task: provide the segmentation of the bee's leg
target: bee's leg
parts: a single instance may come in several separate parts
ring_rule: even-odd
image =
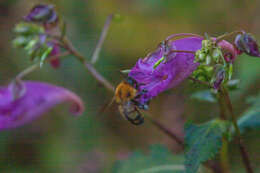
[[[132,101],[135,105],[141,109],[147,110],[149,108],[148,105],[150,103],[147,102],[146,104],[142,104],[137,101],[137,99],[138,99],[144,94],[148,92],[148,91],[144,89],[133,99],[132,100]]]
[[[136,95],[134,99],[138,99],[139,98],[144,94],[148,92],[146,89],[144,89]]]
[[[140,125],[144,123],[144,117],[142,115],[138,114],[138,115],[135,119],[130,122],[135,125]]]
[[[144,104],[140,103],[134,99],[131,101],[139,108],[144,110],[148,110],[149,106],[148,107],[148,103]]]

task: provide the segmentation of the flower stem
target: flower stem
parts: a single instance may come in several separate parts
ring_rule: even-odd
[[[233,31],[233,32],[225,34],[222,35],[216,38],[216,43],[218,43],[220,41],[233,36],[233,35],[242,34],[244,33],[241,31]]]
[[[156,127],[171,138],[172,139],[177,142],[182,149],[184,149],[184,140],[179,137],[173,132],[171,131],[159,122],[154,119],[150,116],[146,116],[149,121]]]
[[[220,112],[219,117],[220,115],[220,119],[225,120],[227,120],[227,118],[225,106],[225,100],[224,96],[225,97],[222,89],[219,89],[218,92],[217,96]]]
[[[110,24],[114,16],[113,14],[112,14],[108,16],[105,23],[100,37],[97,45],[92,56],[91,63],[94,64],[96,63],[99,57],[99,54],[102,46],[106,37]]]
[[[233,111],[233,107],[228,93],[226,89],[223,87],[219,88],[221,89],[224,95],[224,98],[226,102],[227,107],[231,115],[233,125],[235,129],[235,132],[237,136],[238,146],[239,144],[240,154],[241,154],[244,165],[247,171],[247,173],[253,173],[253,169],[252,169],[248,154],[242,140],[240,130],[238,126],[236,117]]]
[[[230,168],[229,164],[228,147],[228,140],[226,136],[223,136],[222,139],[222,146],[220,152],[220,160],[221,168],[224,173],[228,173],[230,172],[229,169]],[[224,95],[223,90],[219,89],[217,94],[217,98],[220,111],[219,116],[221,120],[227,120],[226,110],[225,103]]]
[[[15,79],[18,80],[20,80],[27,75],[31,73],[37,69],[40,68],[40,63],[35,63],[37,64],[32,64],[34,65],[30,66],[24,70],[19,73],[16,77]],[[50,61],[55,58],[59,57],[63,57],[69,55],[69,52],[64,52],[57,55],[53,56],[52,56],[45,60],[48,61],[46,62]]]
[[[80,61],[86,68],[94,78],[108,90],[113,92],[114,90],[114,86],[99,73],[94,67],[94,66],[86,61],[84,56],[77,51],[72,44],[67,38],[68,37],[64,37],[62,41],[64,48],[66,49]]]
[[[228,149],[228,141],[227,137],[223,136],[222,139],[222,146],[220,152],[220,161],[221,167],[224,173],[228,173],[230,172],[229,170],[230,168],[229,164]]]

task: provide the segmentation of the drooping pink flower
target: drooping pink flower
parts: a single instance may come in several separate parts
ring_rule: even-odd
[[[194,53],[172,52],[173,50],[191,51],[195,52],[201,48],[201,44],[203,37],[190,36],[192,37],[181,38],[177,40],[169,41],[167,45],[167,51],[164,46],[160,45],[156,50],[143,59],[139,59],[134,67],[130,70],[129,76],[137,81],[140,85],[140,92],[144,92],[138,100],[141,104],[146,105],[148,104],[149,100],[156,96],[160,93],[166,90],[176,86],[189,76],[195,70],[199,64],[194,62]],[[154,68],[155,63],[159,61],[164,55],[167,56],[166,61],[161,63]],[[167,55],[164,53],[168,51]]]
[[[0,87],[0,130],[15,128],[23,125],[29,123],[56,105],[63,102],[67,102],[71,103],[71,112],[77,115],[81,114],[83,112],[84,108],[82,100],[74,93],[64,88],[49,84],[41,82],[27,81],[22,82],[14,82],[5,87]]]

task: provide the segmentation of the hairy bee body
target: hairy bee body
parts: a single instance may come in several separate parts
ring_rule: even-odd
[[[127,81],[122,81],[117,87],[115,93],[115,99],[116,103],[120,106],[118,106],[119,111],[122,116],[133,124],[135,125],[139,125],[143,123],[144,121],[144,119],[142,115],[139,111],[136,104],[138,103],[134,100],[137,96],[138,91],[137,90],[136,86],[137,86],[134,80],[130,78],[128,78]]]

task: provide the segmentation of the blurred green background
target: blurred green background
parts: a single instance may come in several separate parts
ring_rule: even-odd
[[[119,70],[131,68],[139,57],[145,57],[147,53],[155,49],[160,42],[168,36],[175,33],[189,32],[203,35],[206,32],[213,36],[240,29],[253,33],[260,41],[260,0],[220,0],[216,1],[202,0],[56,0],[43,1],[28,0],[0,0],[0,79],[1,85],[5,85],[19,72],[31,64],[23,50],[17,50],[12,47],[11,41],[14,37],[12,30],[14,26],[29,10],[32,6],[38,3],[52,3],[66,22],[68,27],[67,34],[79,51],[89,60],[94,49],[107,16],[112,13],[120,14],[123,20],[116,22],[112,22],[98,61],[95,66],[107,79],[116,84],[122,80]],[[76,118],[69,115],[64,105],[58,106],[31,124],[14,130],[0,132],[0,173],[28,173],[32,172],[43,173],[47,172],[76,173],[86,172],[90,173],[103,172],[109,172],[115,160],[127,157],[128,153],[137,149],[146,149],[150,144],[159,143],[166,144],[176,153],[181,150],[177,145],[154,127],[148,121],[141,127],[133,126],[122,118],[117,112],[116,106],[112,106],[102,114],[96,114],[102,106],[111,100],[113,95],[99,85],[95,80],[73,57],[64,59],[60,68],[56,70],[47,65],[25,78],[32,80],[39,80],[62,86],[75,92],[82,97],[85,103],[86,110],[82,116]],[[215,104],[193,101],[189,97],[194,90],[199,90],[185,81],[180,86],[162,94],[152,101],[150,111],[153,116],[183,137],[183,125],[186,120],[192,120],[197,123],[204,122],[216,116],[218,110]],[[235,78],[241,79],[241,89],[232,93],[232,97],[237,115],[249,106],[245,102],[246,97],[256,95],[260,90],[260,59],[241,55],[235,62]],[[251,133],[243,137],[255,169],[260,167],[260,144],[259,133]],[[235,143],[231,143],[230,148],[230,158],[234,172],[244,172],[239,153]]]

